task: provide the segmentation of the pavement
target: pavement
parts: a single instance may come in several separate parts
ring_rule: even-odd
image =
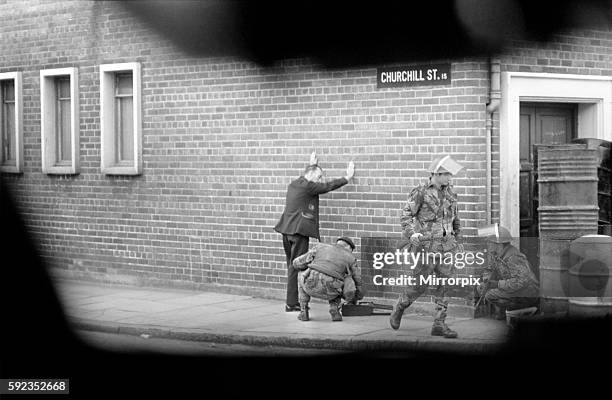
[[[68,318],[73,329],[137,335],[143,338],[161,338],[235,344],[345,350],[353,351],[392,350],[410,351],[415,350],[469,353],[491,353],[501,349],[508,339],[508,329],[505,322],[486,318],[447,318],[447,324],[459,333],[459,339],[448,339],[430,336],[432,316],[405,313],[400,329],[396,331],[389,328],[388,315],[381,315],[354,317],[345,316],[342,322],[332,322],[325,301],[314,301],[310,303],[310,322],[297,321],[297,312],[284,312],[284,302],[278,300],[258,298],[250,296],[203,291],[124,286],[63,279],[53,281]]]

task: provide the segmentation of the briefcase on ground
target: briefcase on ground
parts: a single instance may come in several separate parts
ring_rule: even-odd
[[[341,310],[342,316],[359,316],[382,315],[390,315],[393,307],[388,305],[378,304],[371,302],[367,302],[361,301],[357,304],[350,304],[346,303],[342,305]]]

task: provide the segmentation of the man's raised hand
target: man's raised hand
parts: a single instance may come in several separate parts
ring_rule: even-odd
[[[347,180],[348,181],[354,177],[355,169],[354,162],[352,161],[350,161],[347,167],[347,174],[345,177]]]
[[[314,151],[311,153],[310,160],[310,164],[308,165],[317,165],[318,163],[317,154],[316,156],[316,151]]]

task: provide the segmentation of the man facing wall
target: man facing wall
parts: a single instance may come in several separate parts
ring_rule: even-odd
[[[310,165],[304,170],[304,174],[289,184],[286,197],[285,209],[279,221],[273,229],[282,234],[284,248],[287,260],[287,293],[285,311],[300,311],[298,297],[297,272],[292,265],[294,259],[304,254],[308,251],[310,236],[320,241],[319,228],[319,195],[339,188],[347,184],[354,177],[354,165],[352,161],[348,163],[346,176],[323,183],[323,170],[318,164],[316,152],[312,152],[310,160]]]

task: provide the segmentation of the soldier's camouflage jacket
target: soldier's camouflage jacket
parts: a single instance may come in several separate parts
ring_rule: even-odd
[[[353,254],[342,247],[338,245],[332,245],[320,243],[303,255],[296,258],[293,262],[294,268],[300,271],[298,278],[298,285],[302,287],[307,293],[315,297],[325,298],[329,300],[339,296],[342,292],[345,277],[348,272],[352,275],[358,293],[363,294],[361,271],[356,258]]]
[[[483,283],[491,279],[498,280],[498,288],[503,291],[522,297],[538,297],[539,293],[539,286],[538,281],[531,269],[526,256],[513,246],[509,244],[504,252],[498,257],[491,257],[491,262],[483,270]]]
[[[443,237],[445,232],[447,235],[454,235],[455,238],[460,238],[460,220],[458,214],[458,209],[457,196],[450,185],[443,186],[440,190],[435,187],[433,183],[430,181],[415,188],[410,192],[406,206],[403,208],[401,216],[401,225],[404,237],[409,238],[415,233],[430,234],[435,238]]]

